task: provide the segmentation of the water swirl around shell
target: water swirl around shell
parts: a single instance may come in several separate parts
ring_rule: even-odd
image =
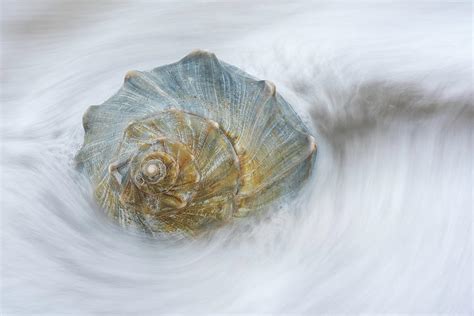
[[[93,185],[95,198],[99,205],[122,225],[134,227],[152,234],[177,232],[192,235],[226,223],[235,217],[240,217],[264,209],[282,197],[294,195],[311,173],[316,155],[316,145],[306,126],[288,103],[277,93],[272,82],[257,80],[238,69],[217,59],[214,54],[202,51],[194,51],[176,63],[156,68],[149,72],[132,71],[126,74],[123,87],[101,106],[91,106],[84,115],[83,124],[85,132],[84,143],[76,158]]]

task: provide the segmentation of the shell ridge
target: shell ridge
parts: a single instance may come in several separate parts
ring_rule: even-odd
[[[303,161],[310,157],[313,153],[301,155],[294,155],[289,163],[283,163],[283,161],[278,161],[275,165],[283,165],[279,173],[271,176],[266,179],[268,182],[262,184],[256,187],[255,186],[255,191],[259,191],[263,187],[270,186],[281,178],[281,176],[287,173],[297,166]],[[255,167],[256,168],[263,165],[271,165],[266,163],[266,159],[264,159],[258,163]],[[246,174],[247,178],[253,175],[257,172],[255,169],[250,173]],[[266,158],[270,157],[269,154]]]
[[[263,130],[265,125],[263,124],[259,124],[260,117],[262,117],[266,110],[271,111],[272,104],[268,103],[272,101],[272,97],[264,92],[265,86],[259,92],[256,97],[254,102],[259,105],[257,105],[254,113],[248,113],[248,112],[243,115],[246,117],[251,117],[251,120],[245,120],[242,135],[238,141],[236,142],[238,146],[244,147],[253,148],[253,143],[259,141],[259,134],[258,129]],[[252,111],[250,110],[246,108],[247,111]],[[262,100],[259,99],[263,96]],[[257,83],[260,84],[261,82]]]
[[[130,71],[125,75],[124,86],[125,89],[130,89],[131,92],[138,95],[142,97],[144,96],[142,93],[143,92],[147,93],[144,95],[152,100],[156,99],[156,94],[165,98],[170,99],[174,99],[159,86],[157,82],[152,79],[153,75],[152,73],[148,73],[136,71]],[[140,91],[141,93],[137,93]]]

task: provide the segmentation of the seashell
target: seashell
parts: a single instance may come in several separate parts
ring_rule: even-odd
[[[84,115],[83,124],[85,132],[84,144],[75,158],[92,182],[97,203],[122,225],[135,227],[154,235],[173,232],[195,234],[264,208],[283,197],[294,195],[311,172],[316,154],[316,143],[305,125],[289,104],[278,93],[271,82],[257,80],[237,68],[217,59],[214,54],[196,50],[176,63],[156,68],[149,72],[130,71],[126,74],[123,87],[101,106],[91,106]]]

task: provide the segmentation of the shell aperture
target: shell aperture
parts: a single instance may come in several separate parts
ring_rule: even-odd
[[[195,234],[266,207],[279,198],[295,194],[311,173],[316,152],[316,144],[305,125],[287,102],[276,92],[273,84],[255,79],[235,67],[218,60],[213,54],[202,51],[195,51],[176,63],[156,68],[149,72],[127,72],[123,87],[101,106],[91,106],[84,115],[83,122],[85,133],[83,146],[75,158],[92,181],[96,202],[123,226],[133,226],[152,234],[173,232]]]

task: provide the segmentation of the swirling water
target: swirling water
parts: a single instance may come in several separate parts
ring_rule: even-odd
[[[41,2],[5,1],[2,19],[2,166],[2,311],[6,314],[155,314],[169,312],[194,313],[361,313],[472,313],[472,128],[474,120],[472,98],[472,19],[470,2],[435,3],[429,2],[353,2],[215,1],[129,1],[79,2],[50,0]],[[74,169],[73,158],[83,139],[81,116],[89,105],[101,103],[118,89],[128,69],[144,70],[175,61],[196,47],[204,49],[260,78],[274,81],[280,93],[299,109],[316,129],[319,149],[314,177],[297,201],[264,214],[243,220],[199,240],[179,243],[152,240],[127,232],[113,224],[94,205],[87,180]]]

